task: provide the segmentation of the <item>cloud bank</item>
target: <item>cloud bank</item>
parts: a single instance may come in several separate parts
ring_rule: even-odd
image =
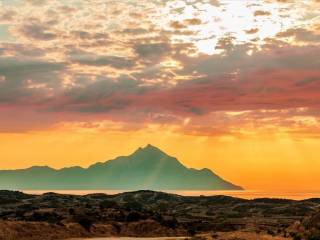
[[[16,132],[46,129],[67,122],[85,122],[84,127],[97,122],[111,121],[120,124],[124,130],[142,128],[149,124],[175,126],[175,130],[188,134],[205,135],[233,135],[239,137],[247,136],[250,129],[262,132],[281,129],[287,133],[319,137],[320,85],[320,34],[319,3],[299,1],[258,1],[254,4],[240,1],[208,1],[202,0],[180,1],[67,1],[15,1],[10,3],[2,0],[0,4],[0,27],[5,27],[10,36],[0,36],[0,132]]]

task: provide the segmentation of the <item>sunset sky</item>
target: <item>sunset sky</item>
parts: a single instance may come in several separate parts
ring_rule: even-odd
[[[138,147],[152,144],[177,158],[188,167],[209,168],[225,179],[249,189],[276,190],[319,190],[320,174],[320,0],[183,0],[4,0],[0,0],[0,169],[25,168],[34,165],[46,165],[56,168],[78,165],[85,167],[98,161],[105,161],[120,155],[129,155]]]

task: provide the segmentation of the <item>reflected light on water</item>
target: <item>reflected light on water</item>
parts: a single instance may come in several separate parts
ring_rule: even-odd
[[[247,199],[264,198],[275,198],[290,199],[299,200],[311,198],[320,198],[320,191],[299,191],[295,192],[281,191],[261,191],[255,190],[233,191],[204,191],[182,190],[172,190],[168,191],[163,191],[168,193],[181,195],[184,196],[209,196],[222,195],[235,197]],[[133,190],[24,190],[23,192],[30,194],[41,194],[49,192],[53,192],[61,194],[84,195],[96,193],[102,193],[110,195],[116,194],[124,192],[129,192]]]

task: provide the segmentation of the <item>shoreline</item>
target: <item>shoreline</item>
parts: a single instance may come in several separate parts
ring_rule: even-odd
[[[203,196],[210,197],[217,196],[221,195],[250,200],[261,198],[273,198],[291,200],[307,200],[313,198],[320,198],[320,190],[306,191],[274,191],[252,190],[212,190],[208,191],[194,190],[158,190],[161,192],[169,194],[176,194],[181,196],[190,197],[198,197]],[[82,196],[80,195],[97,194],[102,194],[113,195],[125,193],[135,192],[135,190],[106,190],[102,189],[92,190],[62,190],[52,189],[50,190],[17,190],[23,192],[27,194],[33,194],[40,195],[51,192],[59,194],[75,195]]]

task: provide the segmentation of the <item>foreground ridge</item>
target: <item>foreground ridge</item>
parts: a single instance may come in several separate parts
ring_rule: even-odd
[[[267,236],[262,239],[274,239],[270,235],[277,236],[277,240],[290,236],[300,235],[309,236],[317,234],[318,229],[317,220],[320,214],[316,209],[320,207],[320,199],[309,199],[301,201],[281,199],[260,199],[248,200],[225,196],[207,196],[191,197],[145,190],[110,195],[102,194],[77,195],[57,194],[52,192],[41,195],[31,195],[20,192],[6,191],[0,191],[0,240],[7,240],[10,234],[10,240],[37,240],[62,239],[80,237],[95,237],[124,236],[145,237],[186,236],[202,235],[209,237],[204,239],[227,239],[237,236],[248,236],[240,239],[260,239],[260,236]]]

